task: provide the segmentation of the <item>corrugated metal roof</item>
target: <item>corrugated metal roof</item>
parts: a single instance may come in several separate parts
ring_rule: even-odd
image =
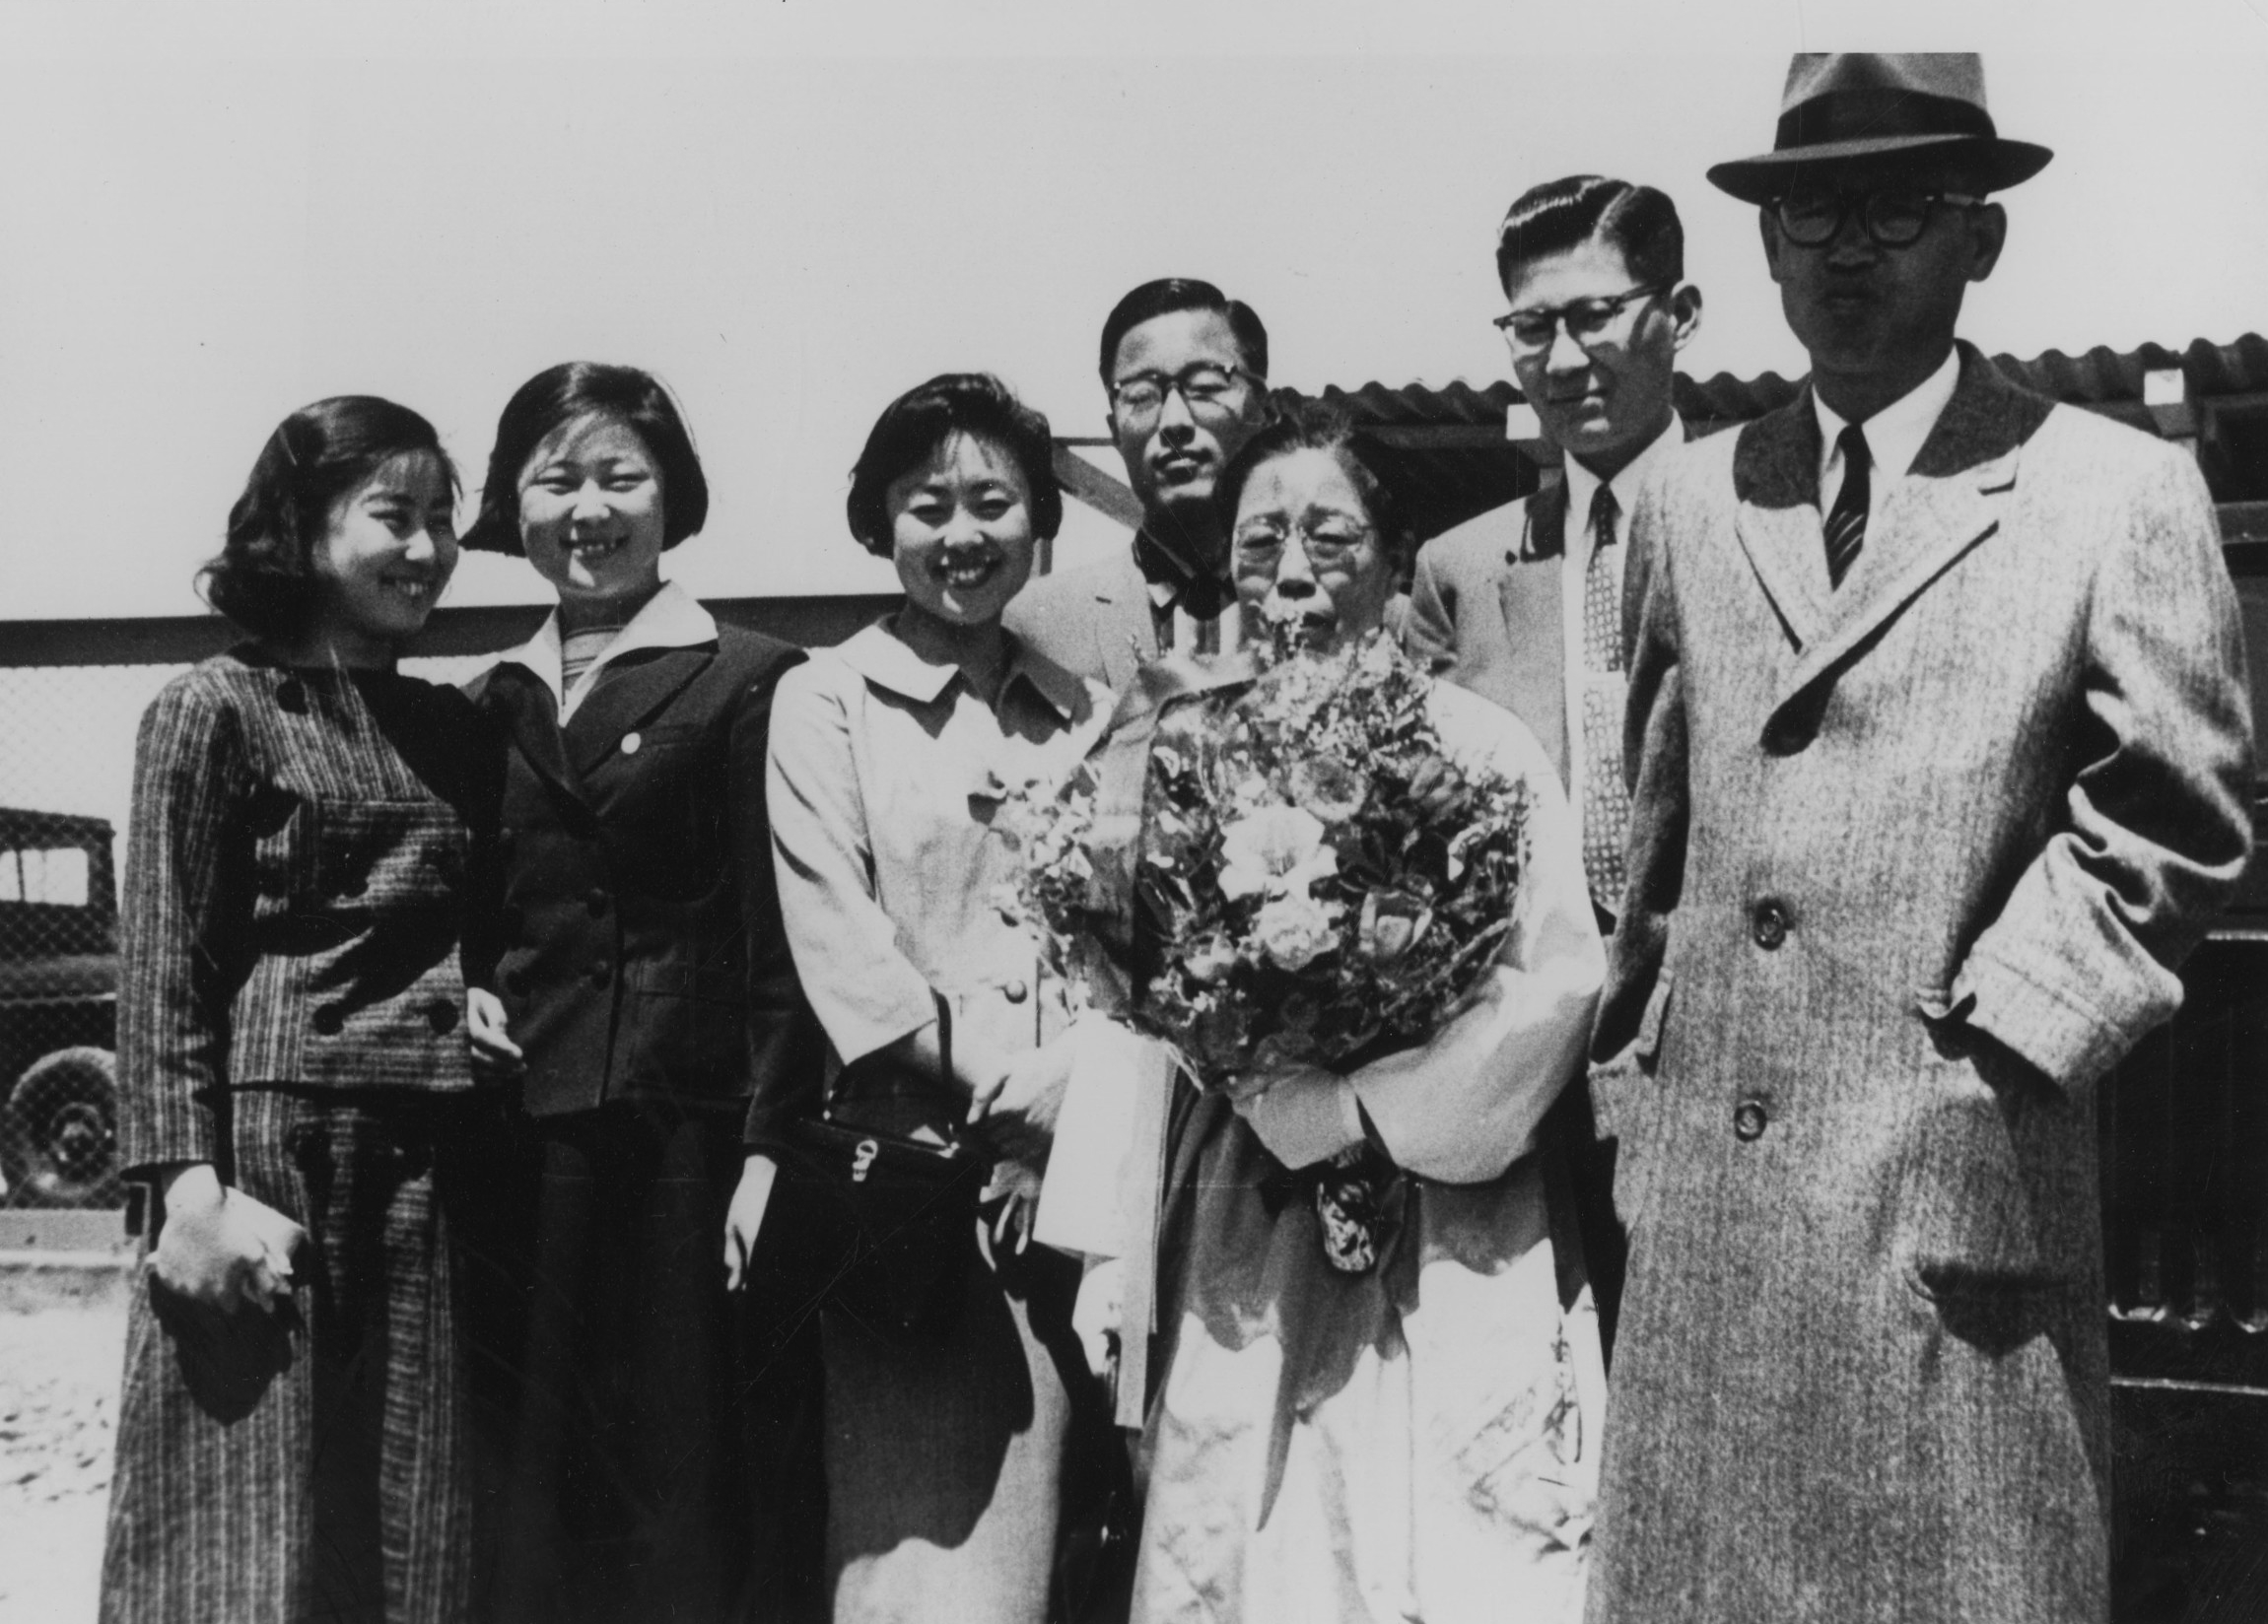
[[[1504,436],[1507,410],[1525,399],[1512,383],[1391,386],[1374,380],[1353,389],[1328,385],[1317,398],[1288,388],[1274,391],[1279,405],[1318,398],[1344,411],[1379,442],[1380,474],[1394,486],[1422,539],[1538,488],[1543,466]],[[2200,338],[2180,351],[2153,343],[2122,353],[2101,346],[2076,357],[2052,350],[2029,360],[1996,354],[1992,362],[2013,380],[2060,401],[2097,411],[2150,431],[2157,425],[2144,399],[2146,373],[2178,369],[2193,408],[2235,397],[2268,396],[2268,338],[2255,333],[2222,346]],[[1794,399],[1801,382],[1767,372],[1750,379],[1722,372],[1703,381],[1679,373],[1674,394],[1680,414],[1698,425],[1716,427],[1752,420]],[[2268,500],[2268,397],[2251,403],[2227,436],[2206,447],[2202,463],[2219,501]]]

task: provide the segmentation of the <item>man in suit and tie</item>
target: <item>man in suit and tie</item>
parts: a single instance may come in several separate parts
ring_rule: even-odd
[[[1627,759],[1634,775],[1629,876],[1596,1046],[1599,1115],[1621,1141],[1616,1191],[1632,1230],[1588,1613],[1592,1621],[2098,1621],[2106,1615],[2109,1414],[2095,1090],[2115,1061],[2180,1003],[2177,969],[2247,861],[2250,732],[2239,627],[2209,496],[2190,456],[2140,433],[2018,389],[1955,331],[1966,287],[1994,271],[2009,219],[1987,196],[2030,177],[2050,154],[1996,135],[1975,56],[1798,56],[1771,153],[1711,169],[1714,184],[1757,209],[1766,261],[1813,373],[1789,407],[1677,452],[1641,498],[1630,542]]]
[[[1509,348],[1514,373],[1547,440],[1564,453],[1563,478],[1530,498],[1484,513],[1427,543],[1416,561],[1405,645],[1438,672],[1521,716],[1551,756],[1580,817],[1585,867],[1602,924],[1610,930],[1621,898],[1629,801],[1622,774],[1621,727],[1625,691],[1620,632],[1623,562],[1636,490],[1686,436],[1671,402],[1676,357],[1699,327],[1701,294],[1684,279],[1682,227],[1674,202],[1662,191],[1597,175],[1576,175],[1533,187],[1513,204],[1497,234],[1496,269],[1511,309],[1495,321]],[[1624,1240],[1610,1203],[1613,1148],[1599,1142],[1580,1087],[1556,1107],[1549,1136],[1565,1153],[1569,1201],[1580,1212],[1581,1248],[1609,1344],[1616,1327]]]
[[[1268,336],[1256,312],[1207,282],[1174,278],[1147,282],[1125,295],[1103,324],[1099,357],[1110,430],[1144,516],[1131,547],[1094,564],[1034,578],[1010,605],[1003,620],[1008,630],[1059,665],[1124,692],[1140,664],[1161,654],[1211,655],[1236,646],[1238,623],[1224,522],[1211,502],[1217,474],[1267,418]]]
[[[1673,200],[1656,189],[1591,174],[1537,185],[1514,203],[1498,233],[1495,265],[1511,309],[1494,321],[1509,347],[1514,373],[1546,438],[1564,456],[1564,477],[1533,497],[1480,515],[1427,543],[1416,562],[1406,645],[1452,680],[1519,714],[1551,755],[1582,820],[1584,856],[1596,904],[1608,917],[1619,903],[1627,796],[1621,784],[1620,726],[1624,689],[1619,643],[1619,606],[1633,493],[1685,435],[1671,401],[1676,357],[1699,327],[1701,293],[1683,279],[1683,232]]]

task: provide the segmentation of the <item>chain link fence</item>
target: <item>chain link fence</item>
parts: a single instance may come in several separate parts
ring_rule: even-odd
[[[235,640],[225,622],[199,617],[162,622],[0,622],[0,1207],[113,1207],[125,1198],[117,1175],[115,1043],[118,926],[136,733],[141,715],[167,682]],[[462,683],[532,631],[540,608],[441,610],[403,670],[439,682]],[[810,645],[837,643],[889,606],[890,598],[844,596],[730,600],[709,605],[722,618]]]

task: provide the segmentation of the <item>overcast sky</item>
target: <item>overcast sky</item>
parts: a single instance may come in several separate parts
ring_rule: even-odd
[[[2120,6],[1908,3],[1886,34],[1879,6],[1772,3],[1398,5],[912,5],[793,0],[736,8],[644,5],[53,7],[15,0],[0,74],[0,464],[10,586],[0,618],[180,613],[263,436],[292,407],[329,392],[382,392],[433,418],[476,490],[499,406],[531,372],[572,357],[633,362],[662,373],[685,402],[716,492],[708,533],[672,555],[672,572],[706,595],[883,589],[891,576],[845,536],[840,496],[864,430],[891,395],[942,369],[994,369],[1067,434],[1101,431],[1093,347],[1103,313],[1126,288],[1157,274],[1202,275],[1257,305],[1271,331],[1276,383],[1492,381],[1502,373],[1490,254],[1494,222],[1527,184],[1587,169],[1662,185],[1680,201],[1706,314],[1685,370],[1801,372],[1757,250],[1753,214],[1705,185],[1707,165],[1768,148],[1788,51],[1805,47],[1982,48],[2000,129],[2056,149],[2045,174],[2009,195],[2012,242],[1995,278],[1971,296],[1965,331],[1995,352],[2232,338],[2268,327],[2268,17],[2244,0]],[[524,565],[477,558],[460,573],[453,602],[516,601],[539,595]],[[1107,523],[1076,509],[1065,532],[1072,558],[1108,541]]]

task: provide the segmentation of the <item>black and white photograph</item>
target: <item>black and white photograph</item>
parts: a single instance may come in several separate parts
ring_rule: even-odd
[[[2258,1],[1773,0],[1048,5],[1039,0],[21,0],[0,22],[0,1624],[2255,1624],[2268,1619],[2268,12]]]

